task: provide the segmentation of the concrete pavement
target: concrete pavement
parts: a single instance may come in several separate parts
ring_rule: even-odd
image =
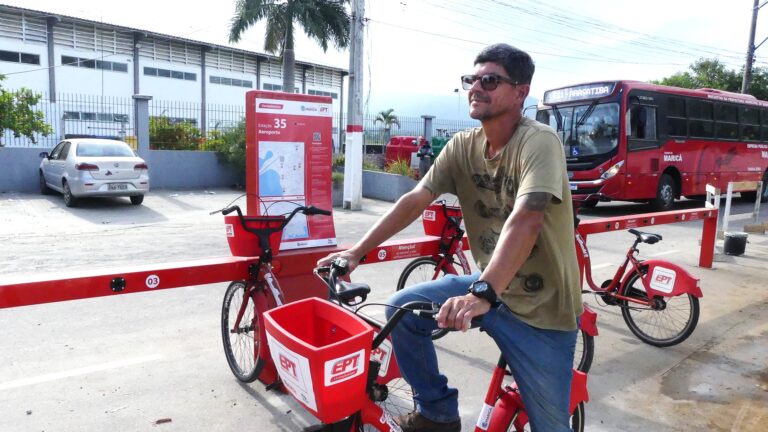
[[[288,396],[265,392],[260,384],[241,385],[232,377],[222,355],[219,328],[220,305],[225,283],[171,290],[2,310],[0,314],[0,431],[145,431],[223,431],[251,429],[262,431],[297,431],[313,420]],[[640,246],[642,257],[658,256],[676,262],[702,279],[702,312],[698,327],[686,342],[671,348],[656,348],[643,344],[628,331],[618,308],[601,306],[590,296],[584,296],[599,314],[595,361],[589,377],[590,400],[586,413],[588,431],[762,431],[768,416],[768,291],[764,282],[768,266],[768,236],[750,234],[744,257],[722,256],[713,270],[697,268],[700,222],[657,226],[646,230],[664,235],[661,244]],[[137,208],[123,200],[93,200],[76,209],[65,209],[60,197],[25,194],[0,194],[0,277],[12,275],[176,261],[229,254],[220,218],[207,213],[227,204],[239,194],[226,190],[207,191],[155,191]],[[491,340],[472,332],[452,334],[437,343],[442,368],[459,390],[464,430],[472,430],[497,353]],[[608,279],[632,238],[624,232],[590,235],[590,247],[597,280]],[[358,238],[391,204],[364,199],[362,212],[335,211],[336,232],[342,244]],[[371,301],[385,301],[407,261],[361,266],[353,280],[369,282],[375,291]],[[610,205],[586,212],[585,219],[647,211],[642,205]],[[401,238],[423,235],[419,221],[405,230]],[[749,204],[736,204],[733,213],[751,213]],[[762,220],[767,220],[768,209],[763,210]]]

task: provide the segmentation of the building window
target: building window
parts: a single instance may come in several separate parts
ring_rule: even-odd
[[[38,55],[20,52],[0,50],[0,61],[12,62],[19,63],[27,64],[40,65],[40,56]]]
[[[70,66],[111,71],[124,72],[128,72],[127,63],[123,63],[75,57],[61,55],[61,64],[64,66]]]
[[[334,92],[330,92],[317,90],[309,89],[308,92],[309,95],[313,95],[328,96],[332,98],[333,99],[338,99],[338,94]]]
[[[163,69],[160,68],[144,67],[144,75],[148,76],[152,76],[185,80],[192,81],[196,81],[196,73],[191,73],[173,70]]]
[[[215,84],[227,85],[232,86],[238,87],[253,88],[253,82],[248,80],[233,79],[225,77],[210,76],[210,83]]]
[[[263,84],[263,88],[264,90],[275,91],[282,91],[282,85],[265,83]]]
[[[127,114],[100,113],[72,111],[65,111],[63,114],[63,119],[68,120],[83,120],[105,122],[114,122],[121,123],[126,122],[130,119]]]

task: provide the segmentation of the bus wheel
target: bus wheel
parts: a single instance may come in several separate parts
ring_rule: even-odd
[[[675,200],[675,180],[668,174],[664,174],[660,177],[657,189],[656,198],[651,203],[655,210],[660,211],[666,211],[671,210]]]

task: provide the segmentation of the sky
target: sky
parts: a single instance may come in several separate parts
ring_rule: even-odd
[[[364,39],[365,101],[364,111],[374,113],[390,108],[403,115],[430,114],[464,120],[467,112],[466,93],[460,90],[459,76],[473,72],[473,59],[484,46],[499,42],[508,43],[526,51],[532,56],[537,67],[529,95],[540,100],[545,90],[589,81],[627,79],[646,81],[666,77],[685,70],[699,58],[717,58],[730,69],[740,70],[744,62],[748,42],[753,0],[390,0],[366,0],[365,16],[368,20]],[[264,27],[260,24],[246,31],[238,44],[229,45],[227,36],[236,1],[194,2],[177,0],[114,2],[87,0],[0,0],[4,4],[68,15],[259,52],[263,52]],[[297,30],[296,59],[343,68],[349,68],[348,50],[325,52]],[[755,40],[756,46],[768,36],[768,8],[764,8],[758,18]],[[756,50],[756,66],[768,67],[768,43]]]

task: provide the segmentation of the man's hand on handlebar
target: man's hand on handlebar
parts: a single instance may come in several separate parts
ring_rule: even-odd
[[[318,260],[315,267],[326,267],[330,266],[333,261],[339,258],[343,259],[347,261],[348,273],[351,273],[359,264],[361,258],[357,258],[355,254],[347,250],[330,254],[327,256]]]
[[[449,298],[442,306],[436,317],[439,328],[446,328],[467,331],[471,326],[472,319],[483,315],[490,310],[491,304],[486,300],[480,298],[472,294]]]

